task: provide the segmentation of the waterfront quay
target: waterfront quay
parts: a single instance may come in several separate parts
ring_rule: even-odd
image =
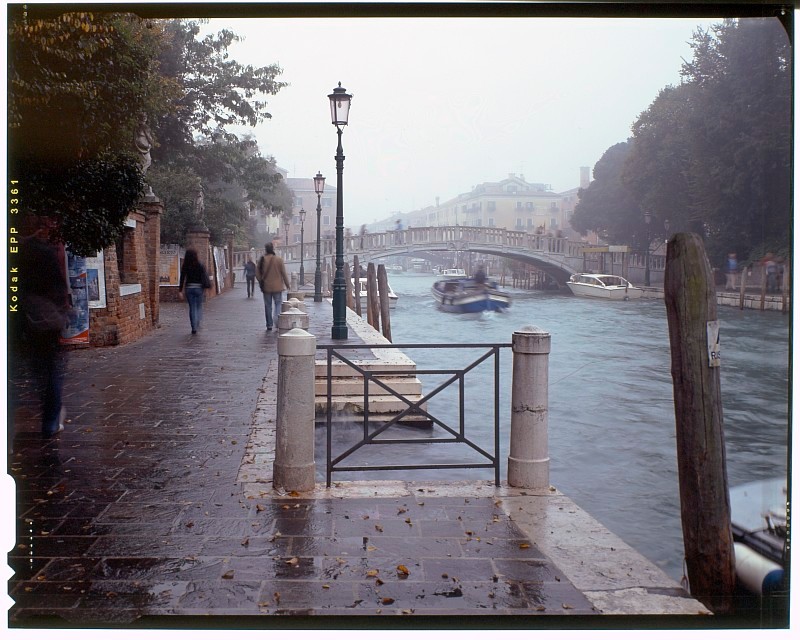
[[[15,431],[8,469],[16,484],[16,533],[7,559],[14,573],[9,582],[11,627],[163,626],[270,627],[271,615],[294,616],[298,627],[348,624],[321,616],[371,616],[368,625],[423,626],[435,616],[470,616],[470,622],[455,620],[453,625],[519,626],[525,628],[715,626],[709,611],[660,570],[553,487],[539,492],[485,482],[433,482],[395,481],[336,481],[329,489],[320,480],[310,492],[288,492],[272,485],[278,380],[277,331],[265,331],[263,305],[239,286],[207,302],[201,332],[191,336],[185,304],[163,304],[159,329],[130,345],[70,352],[64,398],[68,413],[65,431],[50,441],[40,437],[36,401],[23,367],[12,380]],[[310,330],[320,344],[330,342],[331,304],[314,301],[305,298]],[[368,339],[356,315],[348,310],[349,341],[362,345]]]

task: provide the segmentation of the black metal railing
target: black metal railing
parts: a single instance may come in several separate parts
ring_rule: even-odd
[[[511,343],[497,344],[444,344],[318,345],[317,349],[326,351],[327,374],[326,439],[326,483],[330,488],[332,472],[395,470],[493,468],[495,485],[500,486],[500,410],[499,406],[500,386],[500,349],[512,347]],[[424,444],[458,443],[467,445],[488,462],[471,463],[411,464],[349,466],[342,463],[351,455],[369,445]],[[363,377],[363,427],[361,439],[335,458],[332,454],[333,402],[333,363],[334,357]],[[343,352],[369,349],[488,349],[485,353],[464,368],[418,369],[400,372],[396,368],[366,369],[355,362]],[[494,411],[494,454],[490,454],[466,436],[464,404],[466,374],[490,358],[494,359],[493,407]],[[417,400],[410,399],[381,380],[379,376],[400,376],[405,375],[421,376],[430,375],[445,375],[450,377]],[[431,425],[437,425],[451,436],[430,438],[379,438],[389,429],[408,418],[425,419]],[[433,415],[425,408],[430,400],[456,382],[458,383],[458,427],[451,427],[441,418]],[[370,385],[378,386],[408,406],[385,422],[370,421]]]

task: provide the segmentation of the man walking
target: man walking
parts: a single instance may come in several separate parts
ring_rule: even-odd
[[[265,244],[265,253],[259,260],[256,272],[256,277],[263,295],[267,330],[272,330],[274,317],[280,314],[283,289],[289,287],[290,283],[283,260],[275,254],[273,243],[269,242]]]
[[[246,279],[247,296],[248,298],[252,297],[254,293],[256,270],[256,266],[252,259],[253,258],[248,257],[248,259],[244,266],[244,270]]]

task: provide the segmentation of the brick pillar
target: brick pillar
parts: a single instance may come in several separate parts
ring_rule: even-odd
[[[226,275],[226,287],[230,287],[232,289],[234,285],[234,276],[235,278],[234,269],[234,233],[231,231],[226,231],[224,237],[226,244],[226,262],[228,271]]]
[[[154,195],[146,195],[140,203],[138,208],[145,214],[144,234],[146,255],[148,271],[147,280],[147,290],[151,312],[152,325],[157,327],[159,323],[160,301],[159,281],[160,269],[160,236],[161,216],[164,210],[164,204]]]
[[[194,249],[197,253],[199,261],[204,265],[209,276],[212,277],[214,273],[213,266],[213,259],[211,259],[210,234],[209,230],[203,225],[195,225],[186,233],[185,249]],[[209,297],[215,295],[215,287],[213,287],[205,293]]]

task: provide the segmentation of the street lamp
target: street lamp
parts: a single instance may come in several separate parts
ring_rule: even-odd
[[[321,238],[321,195],[324,190],[325,179],[319,171],[314,178],[314,188],[318,198],[317,211],[317,229],[316,252],[316,266],[314,279],[315,287],[314,302],[322,302],[322,296],[321,283],[322,279],[321,272],[321,258],[320,254]]]
[[[304,286],[304,222],[306,215],[305,210],[301,208],[299,215],[301,223],[301,262],[299,274],[300,286]]]
[[[650,212],[645,212],[644,217],[646,228],[646,237],[645,260],[645,286],[650,287],[650,261],[649,257],[650,251],[650,225],[652,216]]]
[[[337,181],[336,243],[335,274],[332,290],[333,321],[332,334],[332,339],[348,339],[348,328],[346,322],[346,284],[344,274],[344,231],[343,208],[343,191],[342,180],[344,157],[341,140],[342,136],[342,127],[347,125],[351,99],[352,95],[347,93],[340,83],[328,96],[330,101],[332,124],[337,128],[338,143],[336,155]]]
[[[284,218],[285,239],[285,243],[288,249],[289,241],[289,236],[288,238],[289,231],[290,221],[287,217],[285,220]]]

